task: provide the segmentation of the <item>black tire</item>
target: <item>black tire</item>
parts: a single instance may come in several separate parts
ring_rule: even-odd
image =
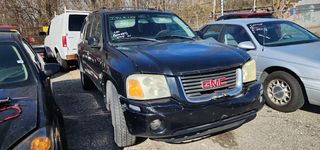
[[[272,108],[279,111],[284,112],[291,112],[295,111],[303,106],[305,101],[304,96],[301,85],[300,84],[296,78],[289,73],[282,71],[276,71],[268,75],[263,83],[264,90],[264,94],[263,94],[267,104],[268,105]],[[281,89],[281,87],[286,87],[281,90],[277,92],[276,88]],[[285,99],[284,101],[279,99]]]
[[[85,90],[90,90],[94,88],[94,85],[90,78],[84,73],[81,71],[80,72],[80,77],[82,88]]]
[[[78,66],[79,64],[80,76],[81,84],[83,89],[86,90],[90,90],[94,88],[94,84],[90,78],[84,73],[83,72],[83,68],[80,60],[79,59]]]
[[[59,64],[60,64],[61,68],[61,70],[66,72],[69,71],[69,66],[66,60],[62,59],[62,58],[58,52],[55,54],[57,54],[57,58],[56,59]]]
[[[114,130],[114,140],[118,147],[125,147],[129,146],[134,145],[136,141],[136,137],[130,134],[128,130],[124,116],[116,88],[115,87],[111,82],[107,82],[106,93],[107,102],[110,102],[111,115],[112,119],[112,123]]]

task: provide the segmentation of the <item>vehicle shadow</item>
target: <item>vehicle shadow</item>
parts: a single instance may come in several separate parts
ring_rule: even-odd
[[[97,90],[85,91],[82,89],[81,84],[79,79],[65,79],[67,80],[56,81],[52,82],[52,88],[54,92],[55,99],[58,105],[61,109],[64,117],[65,132],[68,144],[68,149],[76,150],[99,149],[115,150],[119,149],[114,142],[113,137],[113,130],[110,113],[106,109],[103,101],[103,97]],[[59,75],[55,77],[62,76]]]
[[[310,112],[318,114],[320,114],[320,106],[318,106],[307,103],[307,104],[304,105],[301,109],[301,110]]]

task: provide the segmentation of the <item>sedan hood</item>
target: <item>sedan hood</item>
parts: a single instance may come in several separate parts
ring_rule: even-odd
[[[0,149],[7,149],[14,145],[19,140],[29,133],[31,131],[36,128],[37,122],[37,87],[35,86],[24,86],[26,87],[22,87],[10,89],[0,89],[0,98],[2,99],[8,97],[12,98],[13,99],[9,105],[13,105],[17,104],[21,107],[22,111],[21,115],[17,118],[0,123]],[[6,111],[0,112],[0,119],[2,119],[10,115],[15,114],[15,110],[8,110],[10,111]]]
[[[215,42],[213,43],[208,41],[200,40],[197,41],[177,42],[154,43],[146,45],[118,47],[117,49],[119,50],[129,57],[136,65],[141,73],[149,73],[171,75],[177,75],[193,73],[200,73],[198,72],[234,67],[238,66],[246,62],[250,57],[245,51],[231,47],[227,46]]]
[[[320,42],[313,42],[311,43],[299,44],[286,46],[270,47],[266,47],[266,52],[269,54],[267,55],[275,58],[273,59],[283,59],[283,61],[286,61],[297,64],[300,64],[311,67],[319,68],[320,62]]]

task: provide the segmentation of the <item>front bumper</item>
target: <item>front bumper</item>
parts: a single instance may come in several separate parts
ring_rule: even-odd
[[[121,101],[125,109],[124,113],[129,131],[132,134],[139,137],[145,137],[170,142],[180,142],[191,139],[235,128],[255,118],[256,112],[262,108],[265,103],[261,97],[262,91],[261,85],[258,83],[254,83],[247,87],[244,91],[242,96],[236,97],[230,97],[203,104],[198,104],[195,106],[189,106],[181,104],[177,99],[170,98],[154,101],[134,101],[121,97]],[[162,127],[158,130],[152,130],[150,124],[152,122],[157,119],[160,120]]]

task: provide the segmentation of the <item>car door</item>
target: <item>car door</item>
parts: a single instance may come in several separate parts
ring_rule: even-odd
[[[106,60],[106,55],[104,49],[103,51],[102,28],[102,18],[100,14],[96,14],[98,15],[94,15],[92,25],[91,33],[89,39],[89,43],[90,55],[92,59],[90,64],[90,68],[91,68],[95,77],[94,83],[96,84],[98,88],[101,88],[101,81],[103,73],[104,65],[104,60]]]
[[[223,30],[219,39],[219,42],[223,43],[230,46],[238,47],[238,44],[242,42],[246,42],[249,41],[253,43],[254,44],[252,39],[245,28],[243,26],[239,25],[231,25],[227,24],[229,25],[225,25]],[[247,52],[254,60],[258,59],[258,50],[247,50]]]
[[[95,75],[92,67],[94,59],[93,56],[92,49],[89,40],[90,36],[91,38],[92,31],[93,17],[94,19],[93,15],[90,15],[87,19],[87,24],[85,25],[83,30],[84,30],[82,43],[80,44],[80,48],[79,53],[81,66],[79,67],[82,67],[82,71],[90,77],[92,81],[98,80],[97,79],[97,75]]]

